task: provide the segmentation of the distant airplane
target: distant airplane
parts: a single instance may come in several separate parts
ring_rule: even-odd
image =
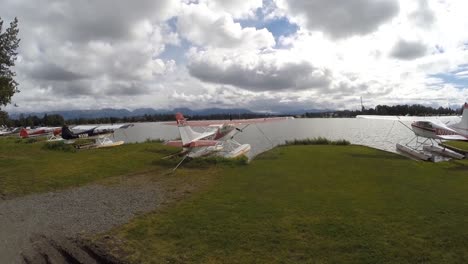
[[[56,136],[60,134],[61,132],[61,128],[59,127],[39,127],[32,129],[22,128],[19,134],[20,138],[26,138],[44,136]]]
[[[5,126],[0,126],[0,136],[5,136],[13,134],[18,133],[18,131],[21,129],[17,128],[9,128]]]
[[[229,158],[234,158],[248,153],[251,149],[250,144],[241,144],[233,139],[236,134],[243,131],[249,125],[254,124],[293,119],[290,117],[283,117],[265,118],[251,119],[229,120],[199,121],[187,121],[184,117],[182,113],[176,113],[176,122],[169,122],[163,123],[169,125],[178,125],[181,140],[169,141],[165,143],[168,145],[183,148],[182,154],[186,154],[181,161],[174,169],[175,171],[188,156],[192,158],[216,154]],[[204,127],[206,132],[196,132],[190,127]],[[244,126],[241,128],[238,126]]]
[[[71,143],[78,139],[95,139],[95,144],[92,146],[98,148],[105,147],[109,147],[121,145],[125,142],[123,141],[119,141],[115,142],[110,139],[110,135],[111,137],[117,129],[125,129],[133,126],[133,124],[120,124],[118,125],[101,125],[97,126],[93,125],[83,125],[75,126],[71,129],[67,126],[62,126],[61,133],[62,139],[67,141],[67,143]]]

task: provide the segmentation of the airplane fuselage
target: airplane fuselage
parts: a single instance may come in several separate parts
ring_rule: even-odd
[[[454,129],[444,126],[435,123],[431,121],[416,121],[411,124],[411,127],[415,135],[427,138],[438,139],[444,139],[443,135],[444,136],[460,136],[464,137],[468,140],[466,133],[459,133],[454,127]]]

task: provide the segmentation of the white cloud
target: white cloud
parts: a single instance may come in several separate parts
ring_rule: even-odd
[[[339,108],[359,105],[359,97],[363,96],[369,105],[414,102],[461,103],[468,99],[468,85],[463,84],[468,63],[468,20],[466,13],[468,2],[461,0],[359,0],[355,1],[335,0],[249,0],[245,1],[209,0],[141,0],[130,3],[122,0],[90,2],[47,0],[30,1],[22,0],[3,0],[2,5],[2,18],[7,22],[17,15],[20,21],[20,55],[16,66],[21,92],[12,99],[22,107],[16,111],[72,108],[137,107],[171,108],[181,106],[201,108],[208,107],[244,107],[262,111],[299,108]],[[288,25],[284,21],[298,24],[297,33],[284,37],[271,34]],[[267,25],[271,31],[259,25]]]
[[[205,5],[206,4],[194,4],[184,5],[177,21],[177,26],[181,35],[193,43],[200,46],[227,48],[245,48],[254,49],[270,47],[275,45],[275,41],[273,36],[267,29],[256,29],[252,27],[242,28],[239,23],[235,23],[231,15],[225,12],[215,12]]]

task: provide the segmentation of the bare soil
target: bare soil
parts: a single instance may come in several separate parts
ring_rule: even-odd
[[[104,182],[83,187],[48,193],[30,195],[23,197],[0,200],[0,263],[124,263],[105,250],[106,246],[94,244],[83,238],[108,231],[112,228],[123,224],[140,214],[159,209],[180,200],[208,183],[211,176],[193,177],[189,175],[174,175],[170,174],[162,175],[152,172],[148,172],[144,174],[124,177],[116,177]]]

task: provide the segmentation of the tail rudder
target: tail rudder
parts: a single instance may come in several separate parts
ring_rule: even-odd
[[[463,108],[462,119],[460,123],[458,125],[459,127],[464,129],[468,129],[468,103],[465,103]]]
[[[55,128],[53,131],[53,135],[56,136],[60,135],[62,131],[62,128]]]
[[[19,135],[20,135],[21,138],[28,138],[29,136],[29,135],[26,129],[24,128],[22,128]]]
[[[61,134],[62,138],[68,140],[77,138],[77,136],[70,130],[68,126],[63,126],[61,130]]]
[[[181,136],[182,144],[185,145],[190,143],[196,138],[200,135],[200,133],[193,131],[189,125],[187,123],[182,113],[180,113],[180,112],[175,115],[178,126],[180,135]]]

